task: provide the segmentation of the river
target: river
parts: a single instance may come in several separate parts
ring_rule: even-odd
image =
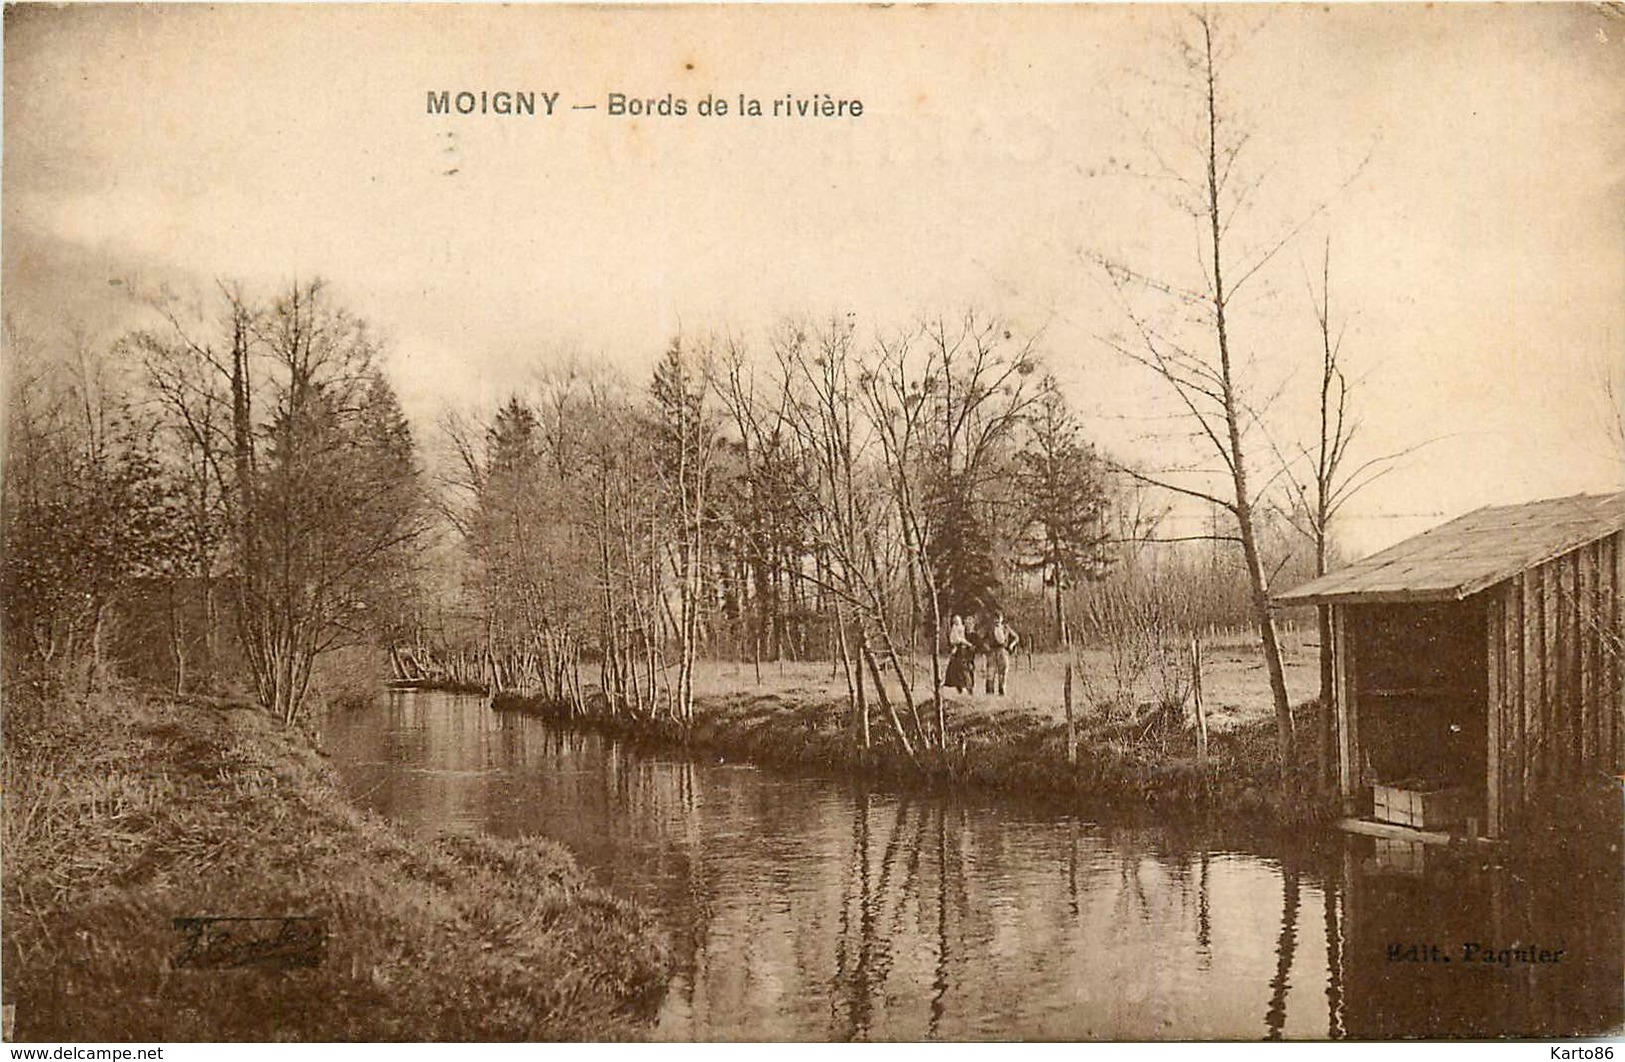
[[[570,846],[599,883],[650,908],[670,937],[676,967],[652,1034],[670,1040],[1226,1039],[1531,1035],[1605,1031],[1621,1024],[1620,882],[1617,876],[1509,873],[1470,860],[1437,858],[1360,839],[1280,849],[1215,846],[1194,829],[1070,815],[1011,804],[872,790],[863,785],[634,749],[599,735],[565,731],[531,717],[491,712],[478,697],[408,691],[326,719],[323,741],[357,800],[413,831],[459,830],[549,837]]]

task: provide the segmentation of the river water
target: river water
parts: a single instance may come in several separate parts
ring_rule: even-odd
[[[570,846],[599,883],[650,908],[670,937],[676,968],[652,1034],[679,1040],[1223,1039],[1547,1035],[1616,1029],[1622,1021],[1619,874],[1506,871],[1410,851],[1355,838],[1300,850],[1214,846],[1192,829],[1077,816],[996,803],[870,790],[860,785],[638,750],[597,735],[563,731],[535,718],[491,712],[478,697],[408,691],[326,720],[324,742],[358,801],[412,830],[547,836]],[[1520,961],[1511,948],[1562,953],[1547,963]],[[1506,961],[1468,961],[1469,942],[1498,957]]]

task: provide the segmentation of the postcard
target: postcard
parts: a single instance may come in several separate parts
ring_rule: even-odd
[[[1625,772],[1625,13],[1617,4],[565,5],[15,4],[4,9],[3,390],[4,1039],[46,1045],[274,1042],[1579,1040],[1617,1035],[1624,1022],[1620,784]]]

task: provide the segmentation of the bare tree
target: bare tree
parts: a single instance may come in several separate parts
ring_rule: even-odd
[[[156,409],[169,443],[166,450],[176,488],[180,527],[175,573],[200,583],[203,602],[204,670],[211,669],[218,654],[217,575],[228,540],[228,507],[231,489],[231,398],[228,387],[230,371],[214,348],[197,342],[183,322],[175,299],[152,299],[152,305],[166,321],[168,328],[137,331],[126,339],[141,362],[144,387]],[[187,649],[171,580],[171,636],[176,663],[176,692],[184,692],[187,679]]]
[[[799,599],[801,578],[808,547],[808,529],[803,508],[796,501],[810,474],[810,467],[789,424],[787,378],[763,383],[747,345],[732,334],[723,343],[721,361],[712,384],[731,421],[734,467],[732,506],[727,518],[734,536],[735,563],[745,569],[738,581],[748,584],[754,634],[753,655],[776,660],[786,651],[789,613]],[[831,336],[819,334],[819,343],[829,343]],[[841,631],[842,618],[836,615],[836,631]]]
[[[1235,347],[1232,314],[1233,299],[1305,224],[1307,218],[1245,259],[1231,247],[1231,225],[1252,198],[1258,183],[1242,180],[1235,166],[1249,139],[1231,126],[1220,92],[1221,66],[1215,16],[1205,9],[1190,12],[1194,38],[1183,42],[1183,55],[1201,113],[1196,139],[1199,173],[1180,173],[1151,148],[1163,171],[1156,175],[1177,189],[1178,203],[1197,223],[1197,259],[1204,283],[1196,289],[1146,273],[1102,255],[1097,257],[1131,327],[1127,336],[1108,336],[1110,346],[1155,374],[1172,393],[1206,451],[1221,463],[1215,471],[1226,484],[1221,490],[1202,485],[1200,480],[1122,468],[1127,474],[1150,484],[1218,507],[1231,516],[1250,583],[1253,618],[1259,631],[1276,719],[1277,747],[1284,780],[1294,755],[1295,740],[1278,636],[1270,609],[1268,584],[1254,520],[1261,493],[1249,463],[1249,433],[1270,401],[1250,395]],[[1164,322],[1135,309],[1131,296],[1152,295],[1170,301],[1175,310]],[[1205,339],[1199,343],[1185,340],[1181,330],[1194,319]]]
[[[196,474],[217,480],[223,498],[239,640],[261,705],[288,725],[298,718],[318,655],[364,638],[391,604],[382,590],[403,573],[407,550],[425,530],[413,439],[393,392],[377,368],[377,347],[366,324],[334,304],[320,280],[290,285],[276,297],[256,304],[234,285],[219,285],[225,307],[219,335],[210,341],[168,312],[166,333],[137,336],[155,399],[202,466]],[[200,440],[211,433],[219,438],[206,446]]]
[[[377,348],[365,323],[332,303],[321,281],[292,285],[255,311],[234,302],[234,317],[245,329],[233,339],[245,369],[251,343],[263,363],[262,421],[249,423],[247,440],[237,437],[249,480],[239,483],[238,533],[247,553],[240,558],[238,622],[260,701],[289,725],[298,717],[317,655],[361,638],[376,603],[375,592],[424,529],[412,438],[392,390],[376,368]],[[245,370],[238,400],[246,405],[253,384]]]
[[[585,459],[580,467],[585,480],[587,540],[595,546],[600,606],[601,687],[611,708],[652,714],[661,695],[662,669],[657,666],[660,649],[655,633],[659,628],[659,544],[655,533],[659,525],[654,483],[655,443],[641,427],[646,423],[619,381],[604,376],[589,380],[586,406]]]
[[[708,403],[711,369],[708,351],[685,346],[681,337],[674,340],[654,374],[651,386],[659,444],[656,450],[658,476],[676,532],[671,541],[671,562],[678,589],[677,631],[679,651],[675,714],[683,722],[693,720],[693,674],[702,615],[708,590],[707,567],[716,462],[720,438],[715,410]]]
[[[898,504],[889,479],[872,461],[879,431],[864,412],[869,408],[863,395],[868,369],[858,365],[852,321],[834,318],[818,328],[787,322],[773,337],[772,347],[778,370],[779,395],[769,415],[756,418],[758,428],[781,436],[797,451],[796,463],[808,470],[810,483],[786,492],[786,498],[800,507],[800,519],[827,560],[823,574],[835,599],[853,609],[857,619],[855,664],[848,682],[849,703],[858,717],[860,736],[868,733],[867,704],[860,699],[862,680],[857,671],[866,668],[898,744],[912,760],[933,738],[919,719],[913,685],[901,659],[906,640],[900,637],[891,606],[899,569],[910,563],[900,552]],[[888,660],[913,731],[890,700],[881,671],[881,658]],[[836,618],[844,645],[844,608]]]
[[[927,319],[915,330],[877,339],[858,382],[890,485],[908,557],[913,613],[928,623],[937,742],[947,741],[940,639],[945,611],[987,607],[991,573],[966,569],[993,565],[993,560],[966,548],[975,522],[986,521],[987,488],[1007,467],[1015,429],[1037,398],[1026,383],[1037,367],[1034,337],[1018,339],[1002,320],[971,310],[953,319]]]
[[[1620,470],[1625,473],[1625,373],[1618,358],[1599,360],[1597,372],[1597,424],[1604,449]]]
[[[104,662],[107,627],[115,608],[140,582],[165,572],[175,556],[174,514],[151,423],[108,349],[75,328],[68,337],[68,357],[55,356],[8,318],[4,336],[7,377],[4,480],[0,495],[0,525],[3,529],[4,620],[13,658],[51,667],[59,679],[84,666],[87,681],[96,682]]]
[[[1360,420],[1351,408],[1354,386],[1343,369],[1342,354],[1345,327],[1334,328],[1331,318],[1330,281],[1330,239],[1323,248],[1320,291],[1310,288],[1321,346],[1318,388],[1318,434],[1312,446],[1299,445],[1297,455],[1279,455],[1291,505],[1282,509],[1283,518],[1314,545],[1314,576],[1326,575],[1330,560],[1333,522],[1350,499],[1395,467],[1396,461],[1418,449],[1423,443],[1370,458],[1352,466],[1348,464],[1349,449],[1359,432]],[[1320,677],[1316,724],[1317,777],[1323,782],[1329,777],[1332,763],[1334,671],[1330,607],[1324,605],[1317,607]]]

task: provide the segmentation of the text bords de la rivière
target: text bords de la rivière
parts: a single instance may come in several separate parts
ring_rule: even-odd
[[[556,91],[482,89],[478,90],[427,90],[427,115],[449,117],[487,115],[528,118],[556,117],[571,113],[624,118],[705,118],[856,119],[864,114],[863,100],[819,92],[803,95],[792,93],[764,97],[742,93],[708,93],[690,98],[670,92],[651,96],[614,92],[586,101],[572,102]]]

